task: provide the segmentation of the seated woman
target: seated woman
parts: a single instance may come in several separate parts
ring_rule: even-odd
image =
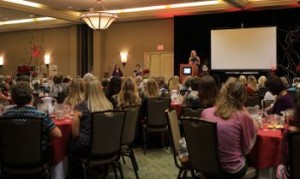
[[[247,77],[247,84],[246,88],[247,92],[248,95],[252,95],[257,94],[257,89],[258,91],[257,85],[257,81],[255,77],[256,76],[251,75]]]
[[[52,97],[58,97],[58,94],[62,92],[67,93],[68,90],[67,89],[66,83],[65,85],[62,81],[63,80],[63,76],[61,74],[57,74],[53,76],[53,81],[54,85],[50,86],[50,94],[48,94]]]
[[[123,108],[129,106],[136,105],[140,105],[141,103],[141,101],[138,90],[137,89],[137,85],[136,85],[134,80],[130,77],[131,78],[126,78],[122,84],[120,93],[118,95],[117,93],[116,102],[116,108]]]
[[[73,136],[70,147],[70,153],[76,156],[87,156],[90,145],[90,132],[91,128],[90,123],[91,125],[90,113],[92,112],[108,110],[113,109],[112,105],[109,101],[105,96],[102,90],[102,88],[98,79],[95,78],[85,83],[84,90],[84,101],[83,101],[76,105],[74,111],[74,115],[72,127],[72,136]]]
[[[289,123],[291,125],[286,129],[284,130],[283,135],[281,146],[281,150],[282,164],[279,165],[277,169],[277,178],[280,179],[288,179],[289,173],[289,154],[288,139],[287,134],[290,132],[299,132],[300,130],[300,103],[298,102],[295,108],[294,117],[293,116],[293,121]]]
[[[69,87],[69,93],[67,97],[65,98],[64,103],[64,104],[69,106],[73,109],[76,105],[82,101],[83,101],[84,90],[83,81],[81,78],[76,78],[78,79],[73,79]]]
[[[219,145],[218,150],[219,150],[220,164],[225,176],[224,178],[229,178],[231,179],[243,177],[247,171],[246,154],[249,153],[255,143],[257,130],[252,119],[244,106],[247,97],[247,93],[244,85],[236,78],[229,78],[225,84],[222,87],[218,96],[215,107],[205,109],[202,113],[201,117],[210,121],[217,123],[217,128]]]
[[[152,98],[160,97],[159,94],[160,91],[159,90],[158,84],[157,84],[156,80],[152,79],[150,79],[146,82],[145,86],[144,91],[142,95],[142,99],[141,112],[142,117],[143,117],[147,116],[147,99]]]
[[[32,106],[33,104],[33,97],[32,90],[29,83],[27,82],[19,82],[12,86],[11,91],[11,95],[14,106],[13,106],[9,108],[3,113],[3,117],[10,117],[14,118],[21,117],[38,117],[42,118],[43,122],[42,146],[42,150],[46,152],[49,148],[49,137],[60,138],[62,135],[60,129],[56,127],[52,120],[49,118],[48,114],[45,113],[36,109],[36,108]]]
[[[188,91],[184,96],[183,100],[183,104],[188,106],[197,107],[200,105],[199,96],[199,85],[201,81],[202,80],[198,77],[192,77],[191,81],[190,82],[191,91]]]
[[[281,114],[281,111],[283,111],[290,108],[294,108],[295,106],[295,99],[287,93],[285,85],[279,77],[274,77],[267,81],[267,86],[272,94],[277,96],[273,106],[267,113],[272,114]]]

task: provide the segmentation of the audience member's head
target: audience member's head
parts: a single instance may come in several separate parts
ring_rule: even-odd
[[[216,115],[217,115],[224,119],[229,119],[233,112],[234,112],[238,110],[242,110],[246,101],[247,97],[247,94],[245,86],[236,78],[230,77],[222,87],[219,93],[216,104],[217,109],[216,111]]]
[[[110,79],[106,92],[106,96],[109,98],[116,94],[118,94],[120,92],[122,83],[122,79],[118,76],[114,76]]]
[[[109,78],[104,78],[101,80],[101,84],[103,88],[107,88],[109,84]]]
[[[159,88],[161,89],[166,87],[165,80],[165,78],[161,76],[162,77],[158,77],[156,78]]]
[[[250,75],[247,77],[247,86],[254,90],[255,92],[257,89],[257,81],[255,77],[256,76]]]
[[[270,91],[273,95],[278,95],[287,88],[284,85],[284,84],[280,78],[276,76],[273,77],[267,80],[266,85],[266,86]]]
[[[69,93],[67,97],[65,99],[64,103],[73,107],[83,100],[84,86],[83,80],[80,78],[75,78],[77,79],[73,79],[69,87]]]
[[[200,81],[201,81],[199,77],[193,77],[190,81],[190,86],[192,90],[197,91],[199,90]]]
[[[135,81],[131,78],[126,78],[122,84],[120,93],[119,94],[117,100],[118,100],[117,105],[118,103],[118,107],[124,107],[132,105],[140,105],[141,103],[141,99],[140,99],[136,84],[135,85]]]
[[[247,80],[246,76],[242,75],[239,76],[239,80],[245,87],[247,84]]]
[[[218,90],[217,85],[213,77],[209,76],[210,75],[205,75],[200,79],[199,88],[199,98],[200,104],[202,104],[204,106],[210,107],[214,105],[215,104],[218,93]]]
[[[61,74],[56,74],[53,76],[53,80],[54,84],[57,84],[62,83],[63,77]]]
[[[261,88],[265,88],[265,83],[267,80],[266,76],[260,76],[258,80],[258,87]]]
[[[169,91],[175,90],[179,90],[180,81],[178,76],[176,76],[172,77],[169,81],[169,84],[168,85]]]
[[[96,77],[91,73],[86,73],[83,77],[83,82],[85,83],[89,81],[94,79]]]
[[[11,89],[11,97],[14,103],[18,106],[23,106],[31,103],[32,101],[32,94],[33,92],[31,88],[29,83],[27,82],[22,82],[24,81],[20,82],[19,82],[13,85]]]
[[[144,91],[144,96],[148,98],[154,97],[158,97],[159,95],[159,88],[157,82],[153,79],[149,79],[146,84]]]
[[[183,86],[187,89],[189,89],[191,85],[191,80],[194,78],[191,76],[189,76],[185,78],[182,84],[183,84]]]
[[[89,111],[92,112],[99,111],[108,110],[113,108],[112,105],[106,97],[103,92],[102,89],[100,82],[97,78],[93,78],[85,83],[84,86],[84,100],[87,102]]]

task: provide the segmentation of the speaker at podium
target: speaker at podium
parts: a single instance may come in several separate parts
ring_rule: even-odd
[[[198,72],[199,68],[196,64],[180,64],[180,79],[182,83],[184,81],[186,77],[191,76],[198,76]]]

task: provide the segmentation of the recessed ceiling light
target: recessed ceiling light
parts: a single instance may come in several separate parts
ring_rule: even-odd
[[[32,18],[36,16],[32,14],[28,16]]]
[[[18,4],[19,4],[32,7],[41,7],[42,5],[38,3],[28,1],[22,0],[2,0],[4,1],[13,3]]]
[[[47,17],[39,17],[41,18],[36,18],[24,19],[16,20],[6,21],[0,22],[0,25],[17,24],[24,23],[36,22],[37,21],[42,21],[55,20],[55,18]]]
[[[220,2],[219,0],[215,0],[211,1],[212,0],[208,1],[200,1],[184,3],[172,4],[164,5],[154,6],[140,7],[134,8],[120,9],[114,10],[110,10],[107,12],[114,13],[127,13],[132,12],[149,11],[154,10],[171,9],[177,8],[192,7],[203,6],[208,5],[212,5],[219,4]]]
[[[73,7],[72,6],[68,6],[68,9],[73,9]]]

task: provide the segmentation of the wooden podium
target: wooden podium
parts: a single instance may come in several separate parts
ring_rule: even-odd
[[[191,76],[198,76],[198,66],[194,64],[180,64],[180,79],[182,83],[184,81],[186,77]]]

